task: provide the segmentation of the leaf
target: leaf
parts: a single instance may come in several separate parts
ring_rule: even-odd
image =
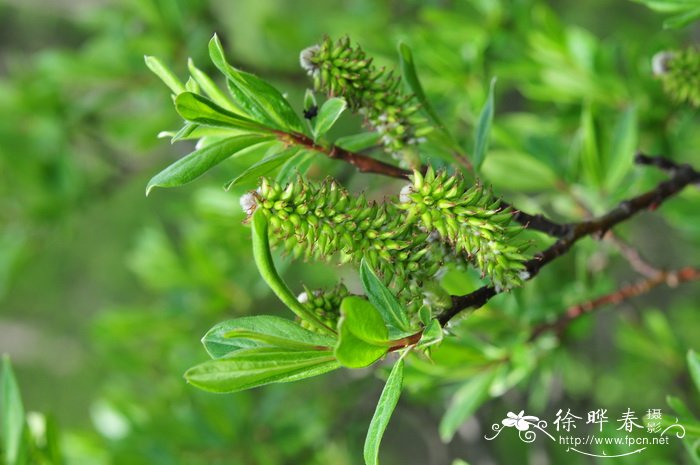
[[[700,358],[693,350],[689,350],[687,356],[688,368],[692,379],[699,394],[700,392]]]
[[[494,91],[496,78],[492,78],[487,99],[481,111],[477,125],[475,129],[475,140],[473,152],[473,161],[474,169],[478,171],[484,161],[489,142],[491,126],[494,112]]]
[[[614,130],[612,143],[609,155],[607,159],[605,178],[605,185],[608,190],[614,190],[622,181],[632,168],[634,164],[634,158],[638,142],[638,126],[636,109],[633,105],[625,111],[618,120]]]
[[[315,151],[304,150],[300,150],[298,154],[289,159],[282,167],[276,178],[276,182],[285,185],[292,181],[297,175],[303,175],[308,170],[319,153]]]
[[[540,191],[553,188],[557,183],[557,175],[553,169],[543,162],[524,152],[495,150],[490,152],[481,169],[482,174],[495,188],[512,191]]]
[[[437,114],[432,107],[425,94],[416,72],[414,60],[410,48],[404,43],[400,43],[399,48],[400,66],[403,80],[407,85],[418,101],[423,109],[435,125],[444,129],[444,125],[440,120]]]
[[[280,129],[289,129],[300,132],[304,132],[303,126],[298,116],[284,96],[273,86],[253,75],[236,69],[227,62],[224,51],[218,36],[214,35],[209,44],[210,57],[215,65],[228,79],[229,88],[240,107],[256,120],[262,123],[270,124]]]
[[[313,125],[314,139],[315,141],[327,133],[332,127],[347,107],[346,101],[342,98],[336,98],[338,97],[326,100],[320,109]]]
[[[583,172],[585,177],[592,186],[596,187],[600,186],[602,168],[598,146],[597,133],[595,127],[593,110],[591,109],[591,105],[585,105],[582,112],[581,117],[580,135],[581,139],[581,159]]]
[[[176,111],[186,120],[208,126],[249,130],[263,132],[268,132],[272,129],[238,114],[229,111],[217,105],[213,102],[205,97],[189,92],[183,92],[178,95],[175,100]]]
[[[1,392],[0,403],[0,413],[1,417],[0,425],[1,441],[2,446],[1,451],[4,451],[4,463],[8,465],[14,465],[18,463],[20,459],[23,445],[23,434],[25,426],[25,414],[19,388],[11,366],[9,357],[5,355],[2,362],[2,372],[0,376],[0,388]]]
[[[366,260],[362,259],[360,267],[360,276],[363,287],[369,300],[372,304],[379,312],[386,323],[387,324],[405,332],[410,330],[410,324],[405,310],[388,288],[381,282],[369,265]]]
[[[377,145],[382,135],[377,132],[372,132],[370,133],[362,133],[343,137],[336,139],[334,145],[338,146],[346,150],[353,152],[358,152]]]
[[[439,425],[439,431],[441,439],[445,443],[450,442],[459,427],[467,418],[473,414],[480,405],[484,402],[488,395],[489,388],[495,377],[497,370],[490,369],[476,375],[459,388],[452,398],[449,406]]]
[[[269,226],[262,209],[257,209],[253,214],[251,223],[252,227],[252,242],[253,254],[256,265],[261,276],[279,299],[294,313],[300,318],[310,324],[323,333],[328,334],[333,334],[334,330],[325,325],[319,318],[300,303],[282,279],[277,271],[271,254],[268,233]]]
[[[161,62],[158,58],[151,56],[144,56],[146,66],[168,86],[175,95],[185,92],[185,87],[181,81],[176,77],[174,73]]]
[[[282,348],[302,350],[317,350],[321,347],[332,348],[336,343],[336,338],[312,332],[303,328],[296,323],[279,317],[266,315],[258,315],[238,318],[219,323],[209,330],[201,341],[212,358],[222,358],[234,351],[241,349],[276,346]]]
[[[147,185],[146,190],[147,196],[154,187],[172,187],[182,185],[196,179],[214,166],[231,157],[246,148],[259,143],[272,140],[273,136],[254,134],[247,134],[221,140],[189,154],[170,165],[152,178]]]
[[[225,185],[225,189],[228,190],[235,186],[253,182],[257,183],[258,179],[262,176],[268,175],[280,166],[297,154],[299,150],[298,147],[291,147],[287,149],[266,158],[254,164],[237,177]]]
[[[341,315],[338,325],[339,338],[335,350],[335,356],[342,365],[352,368],[358,368],[370,365],[387,353],[389,347],[388,340],[388,332],[383,319],[375,307],[370,303],[359,297],[351,296],[343,299],[340,309]]]
[[[392,369],[382,392],[368,430],[364,446],[364,459],[366,465],[377,465],[379,448],[381,440],[400,397],[402,387],[404,371],[404,364],[403,359],[399,359]]]
[[[432,319],[428,324],[423,331],[419,344],[420,347],[424,347],[436,344],[441,342],[443,338],[444,333],[442,327],[437,319]]]
[[[196,67],[191,57],[188,61],[188,68],[191,75],[210,99],[218,105],[230,111],[239,113],[240,109],[235,106],[227,95],[219,89],[219,88],[208,75]]]
[[[227,393],[240,391],[272,383],[290,382],[322,374],[338,368],[338,364],[330,351],[309,351],[287,350],[276,348],[255,348],[238,350],[225,358],[209,361],[191,368],[185,373],[185,377],[189,383],[201,389],[213,392]]]
[[[663,26],[666,29],[674,29],[683,27],[696,20],[700,18],[700,7],[690,10],[678,15],[672,17],[664,21]]]

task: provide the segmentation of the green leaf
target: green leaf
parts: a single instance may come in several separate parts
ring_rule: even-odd
[[[664,21],[663,26],[666,29],[674,29],[683,27],[694,21],[698,20],[700,17],[700,7],[687,11],[682,14],[674,16]]]
[[[247,112],[252,118],[267,125],[271,125],[281,129],[289,129],[300,132],[304,132],[303,126],[298,116],[284,96],[273,86],[253,75],[236,69],[227,62],[224,51],[218,36],[214,35],[209,44],[209,53],[214,64],[228,79],[229,89],[240,108]]]
[[[189,92],[183,92],[176,97],[175,102],[176,110],[185,120],[208,126],[227,128],[242,129],[263,132],[268,132],[272,129],[238,114],[229,111],[217,105],[213,102],[205,97]]]
[[[403,81],[405,82],[420,104],[422,108],[436,126],[444,129],[444,125],[440,120],[437,114],[428,100],[424,92],[416,71],[412,53],[409,47],[404,43],[399,43],[399,49],[400,65]]]
[[[298,154],[289,159],[282,167],[276,178],[276,182],[285,185],[292,181],[298,175],[304,175],[313,163],[314,159],[319,156],[319,152],[307,150],[300,150]]]
[[[244,172],[224,186],[226,190],[228,190],[235,186],[244,185],[248,183],[257,183],[260,177],[269,174],[289,160],[300,151],[298,147],[291,147],[287,149],[266,158],[256,163],[244,171]]]
[[[5,355],[2,362],[2,372],[0,376],[0,389],[1,393],[0,402],[1,427],[0,434],[2,447],[0,451],[4,451],[4,464],[11,465],[18,464],[21,456],[23,444],[23,436],[25,425],[25,414],[19,388],[12,369],[9,357]]]
[[[331,348],[336,344],[336,338],[312,332],[303,328],[296,323],[276,316],[261,315],[237,318],[220,323],[216,325],[206,333],[202,340],[203,345],[212,358],[222,358],[234,351],[241,349],[276,346],[282,348],[302,350],[319,350],[320,347]]]
[[[398,301],[388,288],[382,283],[366,261],[362,259],[360,267],[360,276],[363,287],[371,304],[377,309],[386,323],[401,331],[410,331],[410,326],[409,321],[404,308]]]
[[[235,106],[227,95],[223,92],[220,89],[208,75],[196,67],[191,57],[188,61],[188,68],[191,75],[208,97],[218,105],[232,112],[240,113],[240,109]]]
[[[158,58],[151,56],[145,56],[144,58],[147,67],[163,81],[171,90],[176,95],[186,91],[185,87],[181,81],[176,77],[174,73],[161,62]]]
[[[275,267],[270,248],[268,232],[269,226],[262,209],[257,209],[253,214],[251,223],[252,227],[252,242],[253,254],[256,265],[261,276],[279,299],[294,313],[303,320],[312,325],[320,331],[326,334],[333,334],[334,330],[325,325],[319,318],[300,303],[282,279]]]
[[[350,296],[343,300],[340,307],[341,315],[338,326],[339,338],[335,350],[335,356],[342,365],[352,368],[358,368],[370,365],[387,353],[389,347],[388,332],[383,319],[375,307],[370,303],[360,297]]]
[[[607,160],[605,174],[605,185],[608,190],[614,190],[622,181],[632,168],[634,164],[634,157],[636,152],[638,141],[638,125],[636,108],[632,106],[625,111],[620,117],[614,129],[613,138],[610,152]]]
[[[231,157],[246,148],[259,143],[272,140],[273,136],[254,134],[247,134],[221,140],[189,154],[172,164],[156,175],[149,182],[145,191],[147,196],[154,187],[171,187],[183,185],[199,177],[214,166]]]
[[[333,144],[349,151],[358,152],[377,145],[382,135],[377,132],[372,132],[370,133],[362,133],[338,138]]]
[[[467,418],[473,414],[476,410],[487,398],[489,389],[495,377],[497,370],[490,369],[476,375],[459,388],[454,395],[446,413],[441,420],[439,427],[439,431],[442,441],[446,443],[450,441],[459,427]]]
[[[313,129],[315,141],[327,133],[332,127],[347,107],[346,101],[342,98],[336,98],[338,97],[326,100],[320,109],[317,116],[314,121]]]
[[[554,170],[546,164],[524,152],[495,150],[490,152],[481,169],[483,177],[496,188],[500,190],[517,191],[540,191],[553,188],[557,185],[557,176]]]
[[[489,140],[494,111],[494,91],[496,78],[492,78],[487,99],[480,113],[479,119],[475,131],[475,140],[473,152],[473,163],[475,170],[479,170],[485,158],[488,147]]]
[[[602,168],[598,146],[597,132],[595,128],[594,115],[591,105],[585,105],[582,112],[581,117],[580,135],[581,139],[581,159],[583,172],[590,185],[596,187],[600,186]]]
[[[185,377],[190,384],[207,391],[223,393],[235,392],[272,383],[290,382],[322,374],[338,368],[338,364],[330,351],[309,351],[287,350],[276,348],[253,348],[235,351],[227,357],[206,362],[190,369],[185,373]]]
[[[700,392],[700,358],[693,350],[689,350],[687,356],[688,368],[692,379],[699,394]]]
[[[403,359],[399,359],[392,369],[386,383],[379,400],[368,430],[364,446],[364,459],[366,465],[377,465],[380,442],[390,420],[392,414],[398,402],[401,393],[404,373],[404,364]]]
[[[442,341],[444,333],[442,327],[437,319],[432,319],[425,328],[419,342],[419,346],[422,347],[439,343]]]

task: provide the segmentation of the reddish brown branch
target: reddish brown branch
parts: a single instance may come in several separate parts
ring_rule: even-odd
[[[665,200],[675,195],[689,185],[700,182],[700,174],[688,165],[679,165],[671,171],[673,176],[668,180],[660,183],[653,189],[645,193],[623,202],[606,214],[600,217],[574,224],[569,225],[567,233],[558,239],[553,245],[539,253],[525,264],[530,279],[538,274],[543,267],[555,259],[565,254],[579,240],[588,236],[601,237],[614,226],[628,219],[641,211],[657,209]],[[453,305],[437,317],[443,326],[461,312],[468,309],[476,309],[482,306],[500,292],[491,286],[485,286],[465,296],[453,297]],[[647,162],[649,157],[643,156],[642,164],[652,164]]]
[[[535,340],[543,334],[550,331],[555,331],[559,336],[575,320],[606,305],[614,305],[646,293],[658,286],[664,284],[670,287],[675,287],[680,284],[686,282],[700,280],[700,269],[689,267],[685,267],[679,270],[671,271],[660,271],[654,276],[623,287],[614,292],[571,307],[555,321],[537,326],[531,334],[530,341]]]

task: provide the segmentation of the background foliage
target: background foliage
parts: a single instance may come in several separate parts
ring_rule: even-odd
[[[341,2],[261,0],[232,2],[135,0],[120,2],[0,2],[3,27],[0,48],[0,225],[0,351],[11,354],[27,411],[47,412],[60,426],[60,454],[66,463],[201,464],[358,463],[364,435],[387,371],[336,372],[323,378],[224,396],[201,393],[183,383],[182,372],[205,358],[198,340],[212,324],[237,315],[284,312],[256,274],[238,200],[246,186],[227,193],[220,186],[240,172],[246,161],[232,161],[183,189],[156,191],[147,199],[142,194],[150,176],[186,152],[185,143],[170,148],[155,138],[160,130],[180,126],[165,89],[144,67],[143,54],[159,56],[184,77],[187,56],[212,75],[205,45],[214,31],[220,34],[235,65],[274,82],[299,110],[308,80],[298,65],[298,52],[327,34],[350,34],[383,64],[396,66],[398,40],[410,44],[428,97],[463,147],[474,147],[474,129],[493,77],[497,76],[492,138],[482,167],[485,179],[509,201],[530,212],[542,211],[564,222],[604,212],[620,200],[653,185],[662,175],[631,166],[634,148],[700,165],[697,110],[670,101],[651,72],[651,58],[658,50],[683,48],[697,36],[697,26],[671,31],[662,29],[663,18],[638,3],[513,1]],[[447,340],[434,355],[435,363],[414,361],[406,365],[406,389],[384,441],[382,463],[448,463],[459,457],[473,463],[559,463],[563,449],[527,446],[515,439],[486,442],[481,436],[508,411],[527,410],[551,418],[558,409],[669,409],[665,399],[670,393],[698,413],[700,398],[687,373],[686,351],[698,347],[698,286],[658,291],[579,320],[559,339],[548,336],[531,345],[526,339],[536,324],[636,277],[611,243],[586,240],[520,290],[499,298],[452,329],[459,337]],[[700,192],[689,189],[653,214],[643,215],[616,230],[659,267],[677,268],[700,261],[700,222],[696,216]],[[312,173],[332,173],[353,191],[366,189],[374,199],[396,194],[402,185],[317,157]],[[320,265],[293,264],[286,271],[286,280],[320,286],[334,284],[338,270]],[[616,463],[693,463],[677,442]],[[473,290],[479,281],[470,274],[450,273],[444,284],[457,293]],[[360,121],[346,118],[340,129],[358,129]],[[486,401],[473,417],[475,399]],[[357,288],[356,277],[345,273],[346,281]],[[573,463],[588,463],[582,458],[565,455]]]

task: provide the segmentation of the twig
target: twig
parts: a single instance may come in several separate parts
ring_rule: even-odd
[[[621,254],[628,262],[633,269],[640,274],[648,278],[654,277],[662,271],[645,260],[637,250],[621,239],[611,231],[608,231],[604,238],[616,245]]]
[[[672,176],[669,180],[659,183],[657,187],[645,193],[623,202],[606,214],[600,217],[574,224],[569,225],[568,231],[551,246],[538,254],[532,259],[525,263],[526,269],[530,279],[538,274],[543,267],[555,259],[563,255],[579,240],[587,236],[594,236],[601,237],[614,226],[645,210],[653,210],[666,200],[675,195],[689,185],[700,182],[700,174],[688,165],[680,165],[672,170]],[[491,286],[484,286],[471,293],[463,296],[453,297],[453,305],[438,316],[438,320],[444,326],[454,317],[461,312],[468,309],[476,309],[482,306],[501,291]],[[648,162],[646,155],[641,164],[653,164]]]
[[[554,330],[559,336],[575,320],[606,305],[617,304],[621,302],[648,292],[659,285],[665,284],[671,288],[685,282],[700,280],[700,269],[688,267],[673,271],[660,271],[654,276],[623,287],[614,292],[571,307],[560,317],[556,321],[536,326],[530,337],[531,342],[545,333]]]

